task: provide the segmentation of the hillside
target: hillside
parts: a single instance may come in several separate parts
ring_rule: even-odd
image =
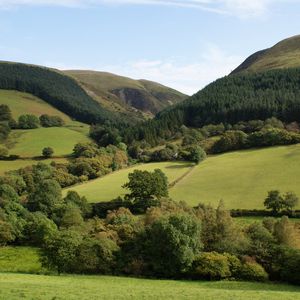
[[[286,39],[278,43],[272,47],[264,50],[259,51],[255,53],[249,57],[238,67],[231,73],[234,74],[241,72],[259,72],[277,69],[289,68],[300,67],[300,35],[298,35],[293,37]]]
[[[9,62],[0,62],[0,89],[13,90],[29,93],[40,98],[49,104],[73,118],[86,123],[93,123],[97,122],[102,123],[108,120],[113,120],[117,117],[104,108],[92,98],[79,86],[75,80],[56,70],[38,66]]]
[[[102,178],[75,186],[64,190],[64,195],[70,190],[75,190],[81,195],[87,197],[88,201],[93,202],[97,202],[108,201],[123,195],[127,192],[120,187],[128,180],[128,174],[135,169],[146,170],[153,170],[158,167],[165,172],[169,179],[169,184],[177,179],[181,179],[170,190],[170,197],[177,201],[186,201],[190,206],[195,206],[200,203],[210,204],[216,208],[221,199],[223,199],[227,208],[232,209],[263,209],[263,202],[269,190],[278,189],[283,192],[292,191],[300,195],[300,188],[297,180],[300,176],[299,163],[300,165],[300,145],[294,145],[292,146],[275,147],[256,150],[239,151],[218,155],[211,156],[206,160],[195,167],[191,168],[192,164],[171,162],[165,163],[156,163],[146,164],[112,173]]]
[[[154,82],[143,80],[135,80],[125,77],[116,75],[111,73],[79,70],[63,71],[77,80],[89,95],[95,99],[107,109],[135,116],[137,118],[143,118],[143,116],[150,116],[155,114],[168,106],[178,103],[187,98],[187,96],[175,90]]]
[[[77,192],[81,195],[86,197],[88,201],[94,203],[98,202],[109,201],[118,197],[119,196],[124,196],[128,191],[122,188],[122,185],[128,181],[128,174],[136,170],[142,170],[153,171],[158,168],[162,170],[168,178],[170,184],[191,170],[192,164],[187,162],[165,162],[163,163],[152,163],[135,166],[130,168],[117,171],[104,177],[71,187],[67,189],[64,189],[63,194],[66,195],[68,191],[73,190]]]
[[[201,127],[205,125],[223,123],[235,124],[242,121],[257,120],[265,120],[271,117],[275,117],[284,122],[292,122],[300,120],[300,87],[299,83],[300,77],[300,36],[296,36],[279,43],[272,48],[258,52],[249,58],[231,74],[213,82],[197,93],[181,103],[165,109],[157,114],[154,121],[150,121],[137,130],[132,130],[128,132],[128,136],[133,136],[138,140],[145,139],[152,144],[159,143],[160,138],[167,138],[170,133],[175,134],[179,128],[183,125],[190,127]]]

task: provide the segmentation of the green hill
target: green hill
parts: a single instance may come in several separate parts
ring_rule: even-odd
[[[49,147],[53,148],[55,156],[63,156],[71,154],[75,144],[79,142],[86,142],[90,141],[89,138],[81,133],[65,127],[53,127],[49,128],[42,128],[27,130],[16,130],[11,133],[10,138],[10,143],[12,143],[12,147],[10,149],[10,154],[18,155],[21,157],[33,157],[40,156],[44,147]]]
[[[0,62],[0,89],[13,90],[29,93],[43,100],[54,107],[75,119],[87,123],[93,123],[97,122],[102,123],[108,120],[115,120],[116,116],[107,110],[100,104],[88,95],[75,80],[59,71],[43,67],[31,65],[9,62]]]
[[[223,199],[227,208],[232,209],[262,209],[264,200],[268,191],[277,189],[283,192],[293,191],[300,196],[300,187],[298,181],[300,174],[299,163],[300,165],[300,145],[290,146],[276,147],[227,153],[222,155],[210,156],[207,160],[200,164],[194,169],[170,191],[171,197],[177,201],[184,200],[191,205],[196,205],[200,202],[213,205],[215,208],[221,199]]]
[[[289,68],[300,67],[300,35],[299,35],[286,39],[278,43],[272,47],[264,50],[259,51],[255,53],[249,57],[238,67],[232,72],[233,74],[246,71],[247,72],[259,72],[277,69]]]
[[[269,49],[261,51],[253,55],[249,58],[231,74],[213,82],[188,99],[174,106],[165,109],[157,114],[154,121],[150,121],[143,126],[135,130],[131,130],[127,136],[134,136],[137,140],[145,139],[152,144],[158,143],[161,138],[168,138],[170,132],[174,135],[182,125],[190,127],[201,127],[205,125],[223,123],[235,124],[241,121],[260,120],[265,120],[271,117],[275,117],[284,122],[292,122],[300,120],[300,36],[296,36],[281,42]]]
[[[170,183],[178,179],[180,179],[176,185],[170,189],[170,194],[171,198],[177,201],[186,201],[190,206],[195,206],[200,203],[210,204],[216,207],[221,199],[223,199],[227,208],[232,209],[259,209],[263,208],[263,202],[269,190],[278,189],[283,192],[292,191],[300,195],[300,187],[298,181],[300,177],[300,145],[288,146],[233,152],[220,155],[210,156],[196,167],[192,168],[190,164],[179,164],[175,162],[146,164],[112,173],[102,178],[72,187],[63,191],[74,190],[86,197],[91,202],[98,202],[111,200],[121,195],[124,195],[126,191],[121,188],[124,183],[128,181],[128,174],[135,169],[151,170],[158,168],[165,172],[169,179]]]
[[[32,114],[38,116],[38,117],[43,114],[54,115],[61,117],[65,122],[67,124],[71,124],[75,123],[70,117],[41,99],[30,94],[11,90],[0,90],[0,104],[8,105],[12,113],[13,118],[17,120],[20,115],[27,114]]]
[[[171,162],[164,162],[162,163],[152,163],[135,166],[131,168],[120,170],[104,177],[71,187],[62,191],[65,196],[69,190],[74,190],[81,195],[86,197],[89,202],[98,202],[109,201],[118,197],[119,196],[123,196],[128,192],[121,186],[128,181],[128,174],[136,170],[143,170],[152,171],[159,168],[166,174],[170,184],[185,174],[191,169],[192,165],[191,163]]]
[[[67,115],[62,112],[41,99],[30,94],[16,91],[0,90],[0,104],[7,104],[11,110],[13,116],[16,120],[21,114],[33,114],[39,117],[40,115],[45,114],[59,116],[64,120],[66,125],[63,127],[41,128],[29,130],[12,130],[8,139],[5,143],[9,150],[9,153],[18,155],[22,157],[33,157],[40,156],[43,148],[49,146],[53,148],[55,152],[55,156],[62,156],[71,154],[73,148],[76,143],[89,141],[88,135],[89,125],[75,121],[74,121]],[[20,167],[27,163],[25,161],[16,161],[16,164],[8,163],[3,165],[2,167],[17,166],[19,162]]]
[[[175,90],[154,82],[143,80],[135,80],[125,77],[116,75],[111,73],[79,70],[63,71],[77,80],[90,96],[94,98],[105,107],[110,110],[119,112],[135,116],[137,118],[143,118],[143,116],[152,115],[171,105],[178,103],[187,98],[187,96]]]

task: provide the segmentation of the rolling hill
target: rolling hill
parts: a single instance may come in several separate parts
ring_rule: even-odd
[[[239,66],[231,73],[234,74],[241,72],[259,72],[277,69],[291,68],[300,67],[300,35],[298,35],[284,40],[278,43],[272,47],[264,50],[259,51],[255,53],[249,57]]]
[[[135,166],[130,168],[117,171],[104,177],[71,187],[67,189],[64,189],[63,194],[66,195],[68,191],[73,190],[77,192],[81,195],[86,197],[89,202],[97,203],[98,202],[109,201],[118,197],[119,196],[124,196],[128,191],[122,188],[122,185],[128,181],[128,174],[136,170],[142,170],[153,171],[158,168],[162,170],[168,178],[170,184],[185,174],[191,169],[192,165],[191,163],[179,162],[165,162],[163,163],[152,163],[140,165]]]
[[[108,120],[112,121],[116,120],[117,116],[106,109],[86,93],[75,80],[59,71],[39,66],[10,62],[0,62],[0,89],[8,90],[12,90],[29,93],[43,100],[54,107],[63,112],[72,118],[87,123],[103,123]]]
[[[262,149],[239,151],[219,155],[209,156],[207,160],[192,168],[190,164],[184,163],[180,164],[175,162],[145,164],[112,173],[102,178],[75,186],[64,190],[64,195],[69,190],[75,190],[81,195],[87,197],[88,201],[93,202],[97,202],[108,201],[122,195],[123,197],[126,191],[120,187],[128,180],[128,174],[135,169],[152,170],[159,168],[167,174],[170,184],[177,179],[179,179],[177,183],[170,189],[170,197],[177,201],[185,201],[192,206],[196,206],[200,203],[210,204],[216,208],[221,199],[223,199],[228,209],[263,209],[263,203],[268,191],[278,189],[283,192],[293,191],[299,195],[300,189],[298,182],[300,175],[300,144],[290,146],[274,147]]]
[[[67,71],[64,71],[64,73],[76,79],[89,95],[99,102],[107,109],[135,116],[137,118],[142,118],[152,116],[163,109],[169,106],[180,102],[187,98],[187,96],[175,90],[155,82],[144,80],[135,80],[125,77],[109,73],[92,71],[78,70],[71,70]]]
[[[41,160],[45,163],[49,163],[54,160],[57,162],[67,162],[64,157],[71,154],[75,144],[79,142],[87,142],[91,140],[88,137],[89,127],[87,124],[72,120],[70,117],[41,99],[30,94],[11,90],[0,90],[0,104],[8,105],[11,110],[13,117],[17,120],[20,115],[25,114],[32,114],[38,117],[43,114],[55,116],[59,116],[65,121],[65,126],[62,127],[40,128],[28,130],[12,130],[8,138],[3,144],[8,148],[10,155],[18,155],[21,159],[10,161],[0,160],[0,175],[4,175],[4,173],[10,170],[14,170],[31,165],[36,164],[39,160],[37,159],[41,154],[43,148],[51,146],[54,150],[54,158],[46,160]]]
[[[275,117],[284,122],[292,122],[300,120],[300,36],[296,36],[281,42],[269,49],[255,54],[249,58],[231,74],[213,82],[197,93],[181,103],[165,109],[157,114],[155,119],[150,121],[143,127],[129,133],[138,140],[140,135],[151,144],[157,143],[161,137],[166,138],[171,133],[175,134],[178,129],[183,125],[190,127],[201,127],[205,125],[223,123],[235,124],[242,121],[259,120],[265,120],[271,117]],[[166,137],[162,135],[166,131]]]

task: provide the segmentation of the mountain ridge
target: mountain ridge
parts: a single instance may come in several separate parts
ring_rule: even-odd
[[[251,55],[240,65],[234,70],[233,70],[231,74],[235,74],[243,72],[260,72],[272,70],[277,69],[282,69],[300,67],[300,35],[296,35],[285,39],[277,43],[273,46],[269,48],[262,50],[258,51]]]

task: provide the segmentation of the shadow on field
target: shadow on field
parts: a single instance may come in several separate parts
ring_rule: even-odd
[[[183,164],[179,164],[167,166],[164,168],[169,169],[181,169],[189,167],[191,167],[194,165],[190,163],[185,163]]]

